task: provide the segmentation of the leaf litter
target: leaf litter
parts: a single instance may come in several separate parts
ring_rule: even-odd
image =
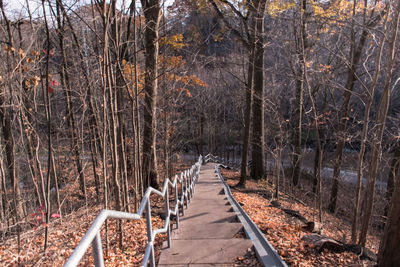
[[[279,196],[280,209],[271,204],[273,188],[268,182],[248,179],[246,183],[246,188],[235,187],[239,180],[240,174],[238,171],[221,169],[222,175],[231,188],[234,196],[246,212],[256,224],[284,261],[290,266],[299,266],[303,267],[314,266],[375,266],[377,263],[367,260],[362,260],[359,255],[347,251],[338,253],[325,249],[319,252],[311,245],[302,239],[310,233],[302,227],[305,225],[283,211],[282,208],[293,210],[311,222],[313,219],[314,213],[313,208],[297,201],[282,193]],[[346,236],[350,236],[350,225],[342,219],[326,212],[323,213],[324,220],[322,234],[335,239],[346,239]],[[376,254],[380,240],[375,236],[368,236],[368,242],[367,246]]]

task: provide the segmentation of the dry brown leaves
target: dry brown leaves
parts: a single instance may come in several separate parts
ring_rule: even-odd
[[[367,266],[370,262],[360,260],[358,256],[350,252],[336,253],[325,250],[319,253],[312,247],[303,241],[302,237],[309,234],[302,229],[301,225],[295,222],[280,209],[271,206],[270,201],[258,193],[243,193],[247,190],[237,189],[233,189],[233,195],[252,219],[257,225],[285,262],[290,266]],[[348,232],[348,226],[344,229],[341,228],[345,223],[339,219],[329,214],[324,214],[325,223],[323,234],[339,240],[347,230]],[[298,203],[282,196],[280,202],[283,207],[295,210],[308,219],[312,221],[313,209]],[[237,184],[239,175],[238,172],[232,171],[222,170],[222,174],[227,178],[227,183],[232,186]],[[246,189],[259,189],[265,187],[265,183],[258,183],[253,180],[248,180],[246,184]]]
[[[24,233],[21,237],[21,252],[18,253],[16,238],[8,240],[0,246],[0,261],[2,266],[18,266],[18,260],[22,266],[62,266],[68,258],[85,233],[93,220],[100,210],[100,208],[93,208],[90,214],[87,214],[83,211],[78,212],[50,224],[49,244],[46,253],[43,253],[44,235],[44,227],[42,226],[35,230]],[[116,233],[116,220],[109,220],[107,226],[109,249],[107,254],[105,248],[105,227],[103,226],[101,232],[105,264],[107,266],[137,266],[141,263],[147,243],[146,225],[145,220],[131,221],[124,221],[123,227],[124,231],[123,244],[124,246],[122,250],[118,248],[118,236]],[[90,247],[81,261],[80,266],[93,266],[92,250]],[[163,221],[158,217],[153,217],[152,221],[153,227],[159,228],[163,226]],[[159,235],[156,239],[155,246],[160,247],[166,235]],[[156,257],[159,256],[160,250],[156,250]]]
[[[56,218],[52,218],[49,224],[49,232],[48,247],[45,253],[43,251],[45,226],[41,225],[31,230],[26,231],[20,235],[20,251],[18,251],[17,237],[8,238],[0,244],[0,266],[35,266],[62,266],[70,255],[103,207],[102,204],[95,204],[96,196],[93,177],[89,172],[87,193],[88,205],[85,209],[85,199],[75,192],[79,192],[79,184],[77,179],[70,181],[68,185],[61,190],[63,198],[67,203],[71,203],[72,214],[64,216],[60,219]],[[117,220],[110,219],[107,224],[108,250],[106,248],[106,230],[104,224],[101,230],[101,234],[103,245],[104,262],[106,266],[139,266],[142,261],[147,243],[146,221],[144,219],[135,221],[123,221],[123,248],[119,249],[119,241],[117,231]],[[152,221],[153,229],[163,228],[164,221],[160,217],[155,215],[162,213],[164,209],[164,200],[156,196],[151,196],[152,212]],[[162,243],[166,238],[165,234],[156,235],[155,246],[155,252],[156,262],[160,255]],[[93,266],[92,248],[90,247],[81,261],[79,266]],[[36,220],[35,217],[28,216],[25,221],[31,225]],[[187,169],[187,165],[181,165],[173,166],[178,170],[182,170]],[[172,194],[171,201],[175,198]]]

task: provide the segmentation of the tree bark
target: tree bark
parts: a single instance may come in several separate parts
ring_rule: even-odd
[[[364,28],[361,34],[358,44],[356,44],[354,29],[354,25],[352,25],[352,30],[350,54],[351,61],[347,71],[347,77],[346,82],[344,87],[343,100],[340,111],[339,123],[337,131],[337,144],[335,156],[334,165],[333,178],[332,176],[333,183],[331,191],[330,201],[328,207],[329,212],[334,213],[336,210],[337,194],[338,196],[340,171],[342,160],[344,146],[346,139],[345,131],[347,122],[348,110],[349,105],[352,94],[357,77],[356,73],[360,58],[368,36],[369,28],[376,24],[379,19],[368,23],[364,21]]]
[[[246,100],[245,113],[243,135],[243,141],[242,139],[243,144],[242,151],[241,167],[240,180],[237,186],[245,186],[248,173],[248,151],[249,145],[250,129],[251,121],[252,99],[253,95],[254,73],[254,47],[253,51],[249,53],[248,74],[246,87],[245,94],[245,102]]]
[[[71,99],[71,88],[69,80],[67,59],[64,42],[64,24],[62,20],[61,13],[62,0],[57,0],[57,17],[58,31],[59,43],[62,57],[62,61],[60,71],[61,84],[64,91],[65,100],[67,117],[68,123],[68,134],[71,140],[71,148],[74,153],[76,167],[79,178],[80,189],[83,195],[86,196],[86,183],[81,160],[81,148],[79,144],[77,131],[74,113],[73,103]]]
[[[8,173],[13,189],[15,212],[16,219],[17,221],[24,216],[24,212],[23,208],[22,199],[18,175],[16,175],[15,148],[15,144],[13,135],[11,122],[12,116],[10,113],[10,109],[12,109],[12,103],[9,103],[10,107],[7,109],[3,106],[7,105],[6,100],[4,97],[5,91],[0,93],[0,121],[2,128],[3,136],[2,140],[3,140],[5,149],[6,157],[6,165]],[[0,1],[0,8],[4,19],[6,24],[8,37],[8,44],[10,48],[14,46],[12,34],[11,25],[4,10],[3,1]],[[10,64],[10,57],[7,57],[8,64]],[[13,56],[15,51],[12,51]],[[12,90],[11,85],[9,90]]]
[[[399,265],[400,261],[400,254],[398,250],[400,246],[400,168],[398,165],[397,174],[395,180],[395,184],[396,184],[392,200],[391,201],[391,206],[382,241],[380,245],[378,257],[378,267],[395,267]]]
[[[142,5],[145,18],[146,26],[144,34],[145,38],[145,83],[144,87],[145,97],[144,115],[143,150],[143,162],[142,164],[143,176],[147,184],[158,189],[160,187],[157,169],[156,144],[156,117],[157,95],[157,78],[158,72],[157,67],[159,46],[158,43],[158,34],[160,19],[160,0],[141,0]]]
[[[253,5],[257,9],[255,17],[256,29],[255,39],[254,66],[254,91],[252,111],[253,118],[252,135],[252,161],[251,174],[252,178],[257,180],[265,177],[265,156],[264,149],[265,145],[264,134],[264,24],[266,0],[255,0]]]
[[[355,207],[352,220],[351,236],[353,244],[356,242],[358,222],[358,217],[360,209],[361,195],[361,191],[363,175],[364,161],[364,157],[366,148],[369,125],[370,119],[369,121],[371,106],[372,106],[373,98],[380,74],[381,74],[381,63],[384,45],[385,45],[385,38],[382,38],[381,43],[380,41],[376,62],[375,73],[370,88],[366,90],[367,99],[364,114],[363,128],[361,144],[361,149],[359,154],[357,170],[357,179],[355,200]],[[387,32],[387,17],[385,20],[384,27],[385,31],[384,36]]]
[[[391,201],[395,187],[395,179],[398,175],[400,170],[400,141],[397,141],[393,157],[392,158],[390,166],[390,170],[388,178],[386,196],[386,204],[384,212],[384,216],[387,216],[388,214]]]
[[[307,0],[303,0],[299,2],[300,8],[300,24],[301,22],[300,33],[295,30],[296,46],[296,52],[298,59],[298,67],[296,81],[295,103],[294,114],[294,119],[295,123],[292,135],[293,152],[292,159],[292,181],[294,186],[297,186],[299,182],[301,174],[301,160],[302,126],[303,109],[304,95],[304,91],[306,55],[305,53],[308,47],[309,47],[307,37]],[[294,25],[295,29],[298,27]]]
[[[382,139],[385,127],[388,109],[390,101],[391,91],[390,85],[391,85],[393,71],[396,55],[396,44],[399,25],[400,17],[400,2],[399,0],[395,2],[397,5],[394,10],[393,14],[391,35],[388,44],[388,49],[389,57],[387,63],[387,67],[384,87],[382,95],[378,106],[376,118],[376,125],[375,130],[372,136],[372,140],[371,144],[372,150],[370,159],[368,183],[365,193],[366,198],[366,210],[363,217],[359,241],[359,244],[364,247],[366,243],[367,234],[371,218],[374,198],[376,178],[382,145]],[[394,215],[398,217],[398,214]]]

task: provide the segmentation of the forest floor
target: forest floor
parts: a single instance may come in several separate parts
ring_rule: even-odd
[[[44,214],[40,212],[33,213],[26,217],[24,222],[25,230],[20,234],[19,245],[17,236],[3,237],[0,244],[0,266],[62,266],[68,258],[104,205],[96,202],[96,194],[94,186],[93,176],[88,175],[88,195],[86,205],[79,193],[79,184],[72,181],[61,189],[65,202],[73,212],[59,218],[53,217],[48,224],[49,234],[47,251],[43,253],[45,225],[43,219]],[[284,260],[291,266],[374,266],[374,262],[366,260],[361,260],[359,256],[350,252],[336,253],[326,250],[319,253],[309,245],[301,239],[309,233],[303,229],[301,223],[278,208],[271,206],[270,192],[275,189],[266,181],[260,181],[248,180],[246,188],[232,188],[235,197],[277,250]],[[101,233],[106,266],[137,266],[141,263],[147,242],[146,227],[145,220],[131,221],[123,221],[124,236],[122,249],[119,248],[118,235],[116,230],[117,220],[108,220],[107,229],[108,247],[105,243],[106,230],[104,226]],[[337,217],[324,212],[324,225],[322,234],[345,242],[350,235],[350,226],[347,215],[340,213]],[[304,205],[295,200],[304,196],[304,192],[294,190],[291,197],[285,194],[280,194],[279,201],[281,207],[297,211],[309,221],[313,221],[314,211],[311,204]],[[231,170],[222,170],[223,175],[231,186],[235,185],[239,178],[239,172]],[[237,259],[237,265],[254,266],[257,262],[253,253],[249,253],[248,257]],[[378,236],[369,236],[367,246],[372,252],[377,253],[379,242]],[[90,247],[81,262],[80,266],[94,265]],[[157,227],[163,227],[163,222],[158,211],[153,213],[152,224]],[[161,247],[166,235],[159,235],[156,239],[156,260],[159,256]],[[164,204],[161,199],[153,198],[152,202],[155,210],[159,210]],[[177,172],[191,167],[180,162],[175,168]],[[310,203],[310,199],[303,199],[304,203]]]
[[[231,170],[226,170],[221,168],[221,172],[227,182],[230,186],[234,196],[251,218],[257,225],[284,260],[290,266],[374,266],[376,262],[361,257],[349,251],[341,252],[334,252],[327,249],[318,252],[312,243],[306,242],[303,238],[311,233],[304,228],[304,223],[296,218],[287,214],[284,210],[288,210],[295,211],[309,221],[317,221],[317,213],[314,209],[312,203],[306,204],[307,199],[300,200],[304,192],[300,192],[300,190],[293,190],[291,196],[283,193],[279,193],[279,201],[280,207],[276,207],[273,202],[272,193],[275,189],[267,180],[257,181],[248,179],[245,188],[235,187],[239,180],[240,175],[239,171]],[[351,226],[347,219],[340,215],[336,216],[324,211],[323,214],[323,223],[321,235],[329,237],[343,243],[349,242],[350,232]],[[368,235],[367,247],[375,254],[378,252],[379,238],[376,236]]]
[[[16,235],[5,237],[0,241],[0,266],[62,266],[66,261],[100,211],[104,208],[104,203],[97,203],[93,175],[87,175],[87,200],[86,205],[83,197],[78,194],[79,186],[77,182],[72,181],[60,190],[64,201],[70,210],[74,211],[59,218],[55,215],[47,225],[49,233],[47,251],[43,251],[45,236],[44,213],[40,211],[29,214],[21,225],[25,228],[18,239]],[[109,219],[106,227],[101,227],[101,234],[103,245],[105,266],[140,266],[142,261],[147,243],[146,220],[144,219],[133,221],[122,220],[123,224],[123,241],[122,248],[120,248],[117,227],[118,220]],[[164,223],[160,216],[164,206],[164,200],[153,195],[151,199],[152,207],[152,220],[153,228],[162,228]],[[160,255],[162,244],[166,239],[166,234],[156,235],[155,246],[155,256],[157,262]],[[91,246],[81,261],[79,266],[94,266]],[[181,162],[173,166],[177,173],[191,166]],[[113,204],[109,203],[109,209],[113,209]],[[105,243],[107,230],[108,244]],[[165,177],[161,172],[160,177]]]

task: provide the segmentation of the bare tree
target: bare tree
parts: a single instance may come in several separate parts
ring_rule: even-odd
[[[156,116],[157,98],[158,54],[159,49],[158,40],[159,33],[158,32],[161,15],[160,0],[141,0],[146,24],[144,35],[145,35],[145,82],[144,89],[145,95],[143,144],[143,161],[142,165],[143,173],[143,177],[148,184],[156,188],[160,187],[157,169],[156,142]]]

